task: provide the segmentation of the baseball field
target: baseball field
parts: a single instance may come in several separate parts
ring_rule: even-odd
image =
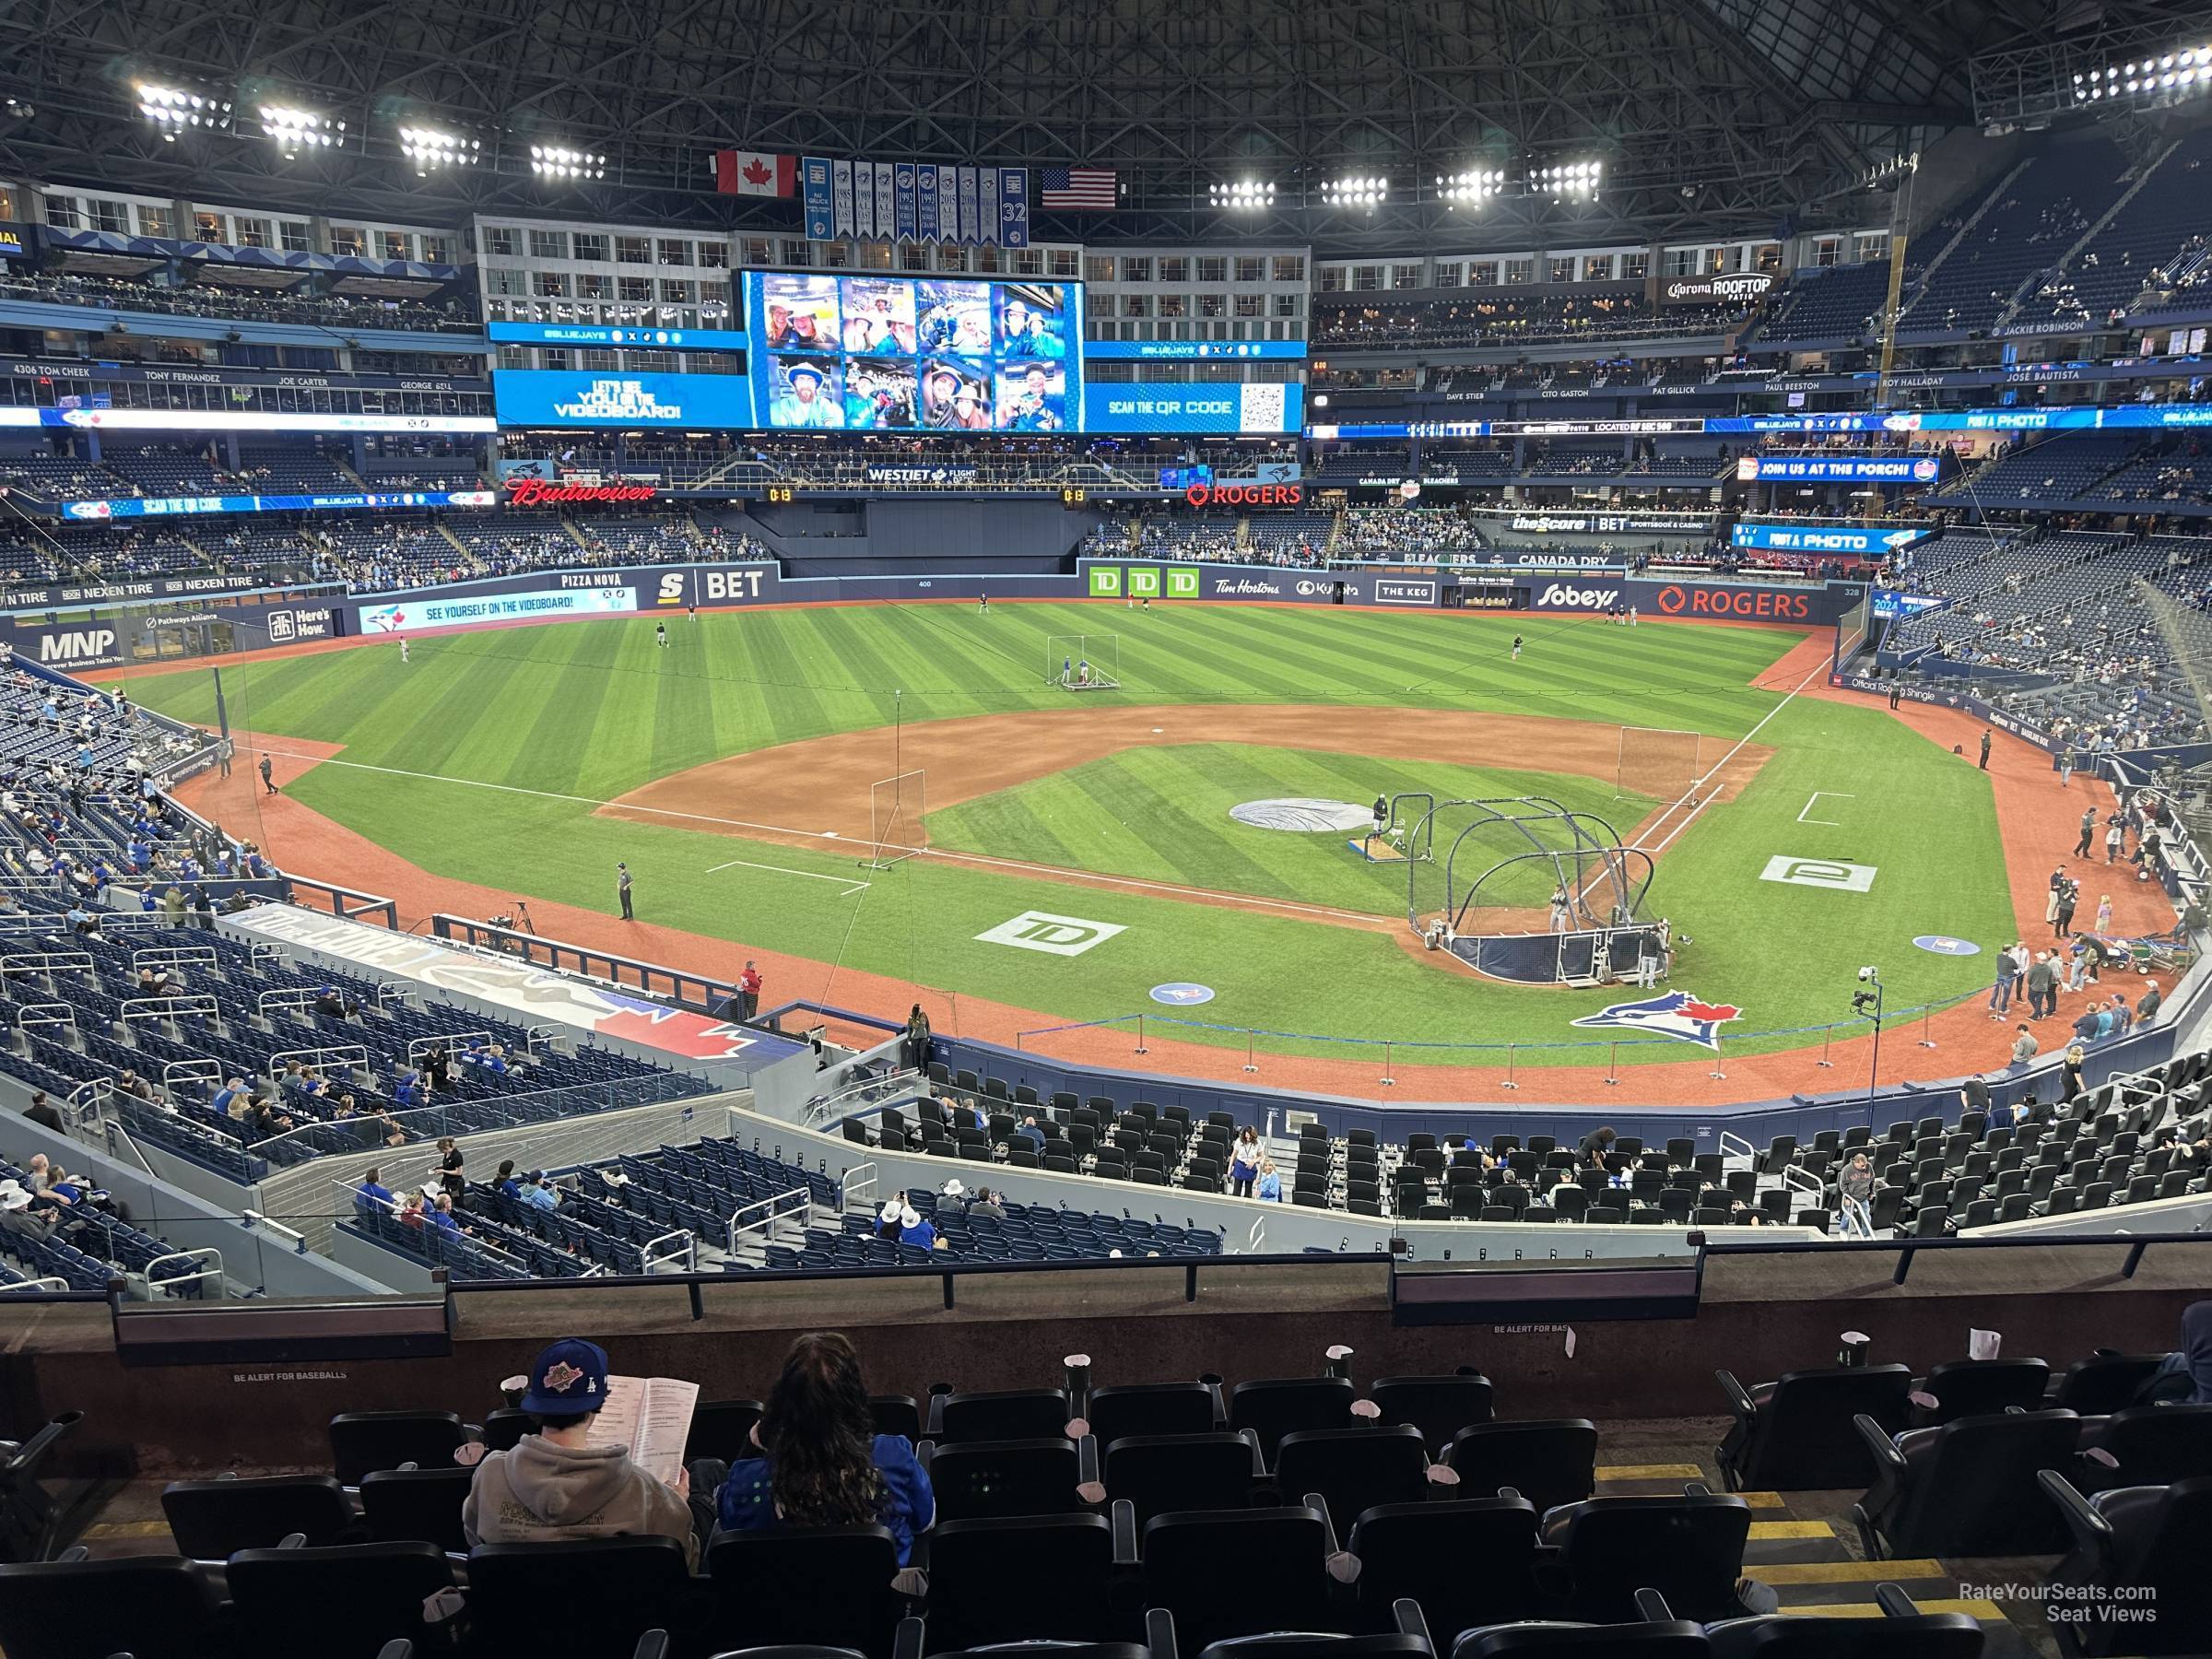
[[[1328,1039],[1388,1036],[1403,1043],[1521,1044],[1520,1065],[1586,1064],[1606,1034],[1571,1022],[1639,993],[1518,987],[1485,981],[1418,947],[1406,922],[1408,865],[1359,857],[1360,830],[1263,829],[1230,817],[1233,806],[1291,798],[1366,809],[1377,795],[1544,796],[1612,822],[1626,840],[1673,794],[1665,768],[1623,768],[1621,727],[1699,732],[1702,768],[1728,757],[1711,803],[1658,857],[1646,910],[1672,920],[1678,947],[1673,986],[1740,1010],[1723,1033],[1740,1053],[1801,1046],[1795,1029],[1847,1018],[1855,966],[1880,963],[1892,1008],[1955,994],[1985,981],[1983,959],[1914,949],[1917,935],[1998,943],[2014,930],[1988,778],[1880,711],[1753,688],[1801,635],[1718,625],[1617,627],[1600,619],[1163,603],[1147,614],[1093,605],[820,606],[668,616],[665,648],[648,618],[414,637],[406,663],[394,641],[231,663],[220,671],[224,714],[288,759],[288,738],[323,757],[288,787],[291,799],[436,875],[613,913],[617,860],[631,867],[640,917],[820,965],[821,982],[776,989],[834,998],[833,964],[1077,1021],[1135,1014],[1261,1030],[1275,1053],[1326,1053]],[[206,665],[132,681],[147,706],[214,724],[217,681]],[[1119,689],[1071,691],[1047,682],[1059,635],[1119,674]],[[1149,991],[1171,982],[1210,988],[1204,1006],[1161,1007]],[[1679,1043],[1624,1046],[1621,1064],[1687,1057]],[[1176,1036],[1241,1046],[1242,1031],[1193,1025]],[[877,841],[919,853],[879,860]]]

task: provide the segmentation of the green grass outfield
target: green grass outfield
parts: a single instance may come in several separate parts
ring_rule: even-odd
[[[1307,833],[1264,830],[1232,820],[1229,810],[1238,803],[1277,796],[1333,799],[1362,806],[1381,794],[1426,792],[1441,802],[1540,794],[1576,813],[1595,814],[1625,834],[1657,804],[1636,794],[1615,800],[1613,786],[1584,776],[1373,759],[1347,753],[1217,743],[1128,750],[927,815],[929,844],[1045,864],[1404,917],[1408,910],[1408,868],[1405,863],[1368,862],[1347,849],[1365,830]],[[1499,901],[1542,908],[1556,882],[1550,869],[1530,861],[1500,872]],[[1502,838],[1488,836],[1481,844],[1501,857],[1508,849]],[[1421,889],[1431,898],[1441,891],[1441,876]]]
[[[1432,968],[1381,935],[918,858],[876,875],[861,893],[806,875],[862,877],[849,855],[592,817],[592,806],[657,777],[751,748],[890,723],[895,700],[909,722],[1068,704],[1071,694],[1043,685],[1048,635],[1117,632],[1123,691],[1083,694],[1090,701],[1382,704],[1513,712],[1701,731],[1734,742],[1781,701],[1747,686],[1797,635],[1712,625],[1618,629],[1595,620],[1163,603],[1145,617],[1100,602],[1072,606],[817,607],[669,618],[672,647],[657,649],[650,617],[417,638],[407,665],[389,645],[226,665],[221,679],[232,724],[346,747],[292,787],[295,797],[435,873],[611,912],[615,860],[632,865],[642,916],[769,949],[829,961],[1079,1019],[1146,1009],[1151,984],[1186,979],[1215,987],[1209,1019],[1276,1030],[1465,1044],[1587,1039],[1567,1022],[1620,994],[1516,989]],[[1847,1012],[1850,968],[1880,962],[1894,1007],[1964,989],[1983,978],[1982,963],[1915,951],[1912,935],[2009,935],[2009,905],[1987,778],[1874,710],[1801,699],[1759,733],[1780,751],[1739,798],[1712,809],[1663,859],[1652,900],[1688,935],[1675,983],[1744,1006],[1746,1031],[1818,1023]],[[1240,747],[1230,763],[1191,775],[1189,850],[1147,843],[1141,853],[1198,886],[1237,886],[1390,913],[1342,838],[1280,835],[1231,881],[1200,823],[1288,756],[1272,794],[1338,794],[1326,776],[1376,777],[1377,762]],[[1008,858],[1038,855],[1006,814],[1059,789],[1104,786],[1081,769],[934,815],[939,834]],[[1125,928],[1077,957],[1048,956],[973,937],[1032,908]],[[1759,879],[1773,855],[1877,865],[1869,892],[1828,891]],[[133,681],[134,697],[188,720],[214,719],[213,677],[203,667]],[[1440,755],[1438,775],[1543,773],[1541,754]],[[1073,846],[1071,862],[1106,870],[1141,854],[1127,846]],[[1157,790],[1139,767],[1164,749],[1101,763]],[[1678,1058],[1693,1051],[1653,1045],[1622,1057]],[[709,871],[736,857],[779,868]],[[1548,777],[1547,793],[1604,786]],[[1342,751],[1359,756],[1358,725],[1347,721]],[[1516,629],[1529,641],[1518,665],[1506,649]],[[777,985],[776,994],[819,994],[822,985]]]

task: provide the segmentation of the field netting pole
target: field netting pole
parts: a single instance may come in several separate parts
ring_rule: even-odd
[[[871,784],[871,837],[873,847],[868,867],[880,871],[918,853],[926,809],[925,769],[914,769]],[[916,844],[904,844],[910,839]]]

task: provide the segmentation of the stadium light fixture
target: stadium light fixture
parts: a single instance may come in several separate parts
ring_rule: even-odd
[[[1527,185],[1530,195],[1545,195],[1554,202],[1572,199],[1586,200],[1594,198],[1601,184],[1603,164],[1594,160],[1573,163],[1547,165],[1527,170]]]
[[[230,102],[189,90],[141,81],[134,86],[141,115],[155,124],[166,142],[175,142],[181,132],[194,130],[212,131],[229,127],[233,107]]]
[[[2129,97],[2185,94],[2212,85],[2212,44],[2158,53],[2073,72],[2071,78],[2072,100],[2077,104],[2091,104]]]
[[[1271,182],[1243,180],[1224,183],[1218,182],[1208,185],[1209,204],[1218,209],[1229,211],[1262,210],[1273,207],[1277,187]]]
[[[1357,175],[1325,182],[1321,185],[1321,196],[1324,206],[1339,208],[1358,208],[1370,210],[1384,202],[1388,193],[1388,180],[1382,176]]]
[[[606,178],[606,157],[559,146],[541,146],[533,144],[530,151],[533,172],[548,177],[601,180]]]
[[[339,147],[346,142],[346,123],[316,112],[290,106],[264,104],[257,109],[262,134],[277,144],[281,153],[288,160],[304,149]]]
[[[1473,169],[1452,174],[1436,176],[1436,190],[1450,211],[1462,205],[1477,206],[1502,193],[1506,176],[1503,169]]]
[[[435,169],[476,165],[481,159],[482,140],[466,138],[429,127],[404,125],[398,129],[401,152],[414,162],[417,175],[426,177]]]

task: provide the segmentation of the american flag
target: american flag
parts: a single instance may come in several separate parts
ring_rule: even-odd
[[[1112,211],[1116,206],[1117,173],[1112,169],[1043,169],[1041,179],[1040,206],[1046,211]]]

